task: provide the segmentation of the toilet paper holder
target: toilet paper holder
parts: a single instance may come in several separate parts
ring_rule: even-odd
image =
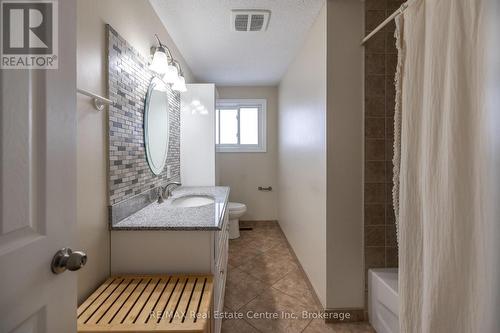
[[[272,191],[272,187],[271,186],[265,187],[259,186],[258,189],[260,191]]]

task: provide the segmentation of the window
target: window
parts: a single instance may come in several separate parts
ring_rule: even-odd
[[[216,118],[216,144],[218,152],[266,152],[266,100],[262,99],[243,99],[235,100],[221,99],[217,101]]]

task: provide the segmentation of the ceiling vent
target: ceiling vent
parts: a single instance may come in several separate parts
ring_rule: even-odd
[[[239,10],[232,10],[231,21],[232,30],[242,32],[258,32],[267,30],[269,22],[271,12],[268,10]]]

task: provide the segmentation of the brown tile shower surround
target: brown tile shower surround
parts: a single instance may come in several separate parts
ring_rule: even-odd
[[[117,104],[109,107],[108,146],[109,151],[108,172],[109,205],[113,206],[121,202],[122,205],[116,207],[121,213],[122,217],[134,212],[132,211],[123,213],[121,208],[124,201],[158,186],[167,180],[167,169],[157,176],[151,172],[147,162],[144,144],[143,125],[144,103],[148,87],[153,75],[149,69],[147,60],[110,26],[106,24],[106,31],[108,50],[108,89],[109,97]],[[166,165],[170,167],[171,175],[170,180],[179,181],[180,177],[180,93],[172,91],[168,86],[170,127],[170,138]],[[137,209],[143,208],[138,204],[145,200],[134,200]]]
[[[365,202],[364,206],[365,262],[365,282],[368,268],[398,267],[396,232],[392,202],[392,163],[394,135],[393,130],[393,125],[395,102],[395,87],[394,80],[397,63],[397,52],[394,36],[395,24],[392,22],[368,41],[365,46],[365,181],[364,188]],[[397,0],[365,0],[365,11],[366,33],[370,32],[398,8],[405,1]]]
[[[307,279],[304,275],[279,226],[276,222],[241,222],[241,227],[250,227],[254,230],[242,230],[240,238],[229,242],[228,274],[225,295],[225,312],[234,312],[243,314],[244,319],[228,319],[223,321],[222,333],[295,333],[375,333],[368,323],[357,323],[325,324],[324,320],[318,319],[302,319],[302,311],[313,312],[321,311],[321,306],[317,301],[309,286]],[[250,311],[257,313],[279,313],[283,312],[294,313],[301,319],[261,319],[249,318],[245,315]]]

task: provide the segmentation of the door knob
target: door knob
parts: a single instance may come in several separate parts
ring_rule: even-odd
[[[79,251],[73,251],[69,248],[64,248],[58,251],[57,251],[52,260],[51,269],[54,274],[59,274],[67,270],[74,271],[78,270],[85,265],[87,261],[87,256],[85,252]]]

